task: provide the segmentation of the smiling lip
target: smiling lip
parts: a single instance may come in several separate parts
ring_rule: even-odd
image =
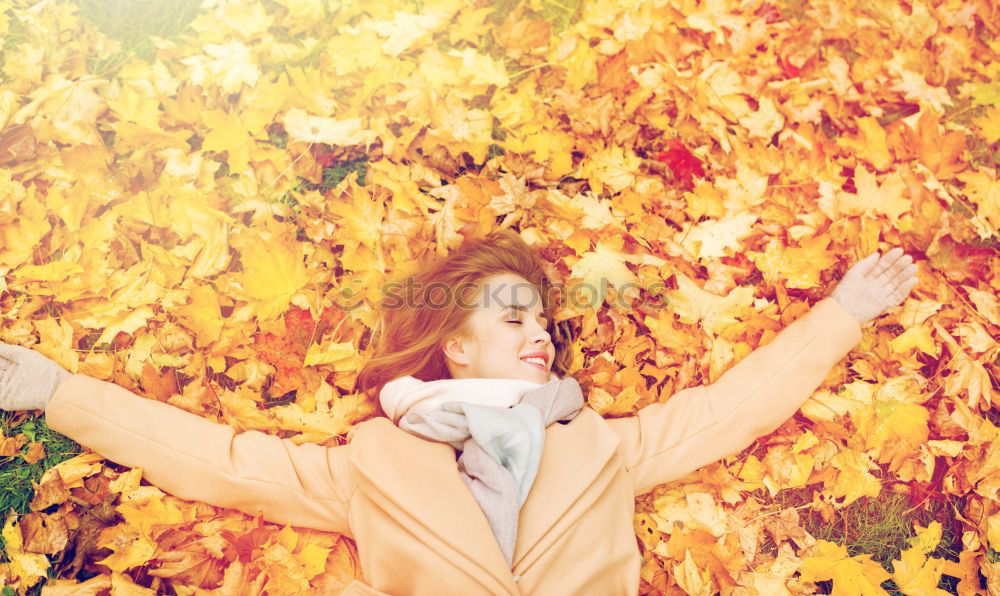
[[[539,364],[531,362],[525,361],[527,360],[523,360],[521,361],[529,365],[537,368],[544,371],[548,371],[549,370],[545,367]]]

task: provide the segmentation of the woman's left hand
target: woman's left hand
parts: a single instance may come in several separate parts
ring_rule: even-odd
[[[33,350],[12,344],[0,343],[0,408],[7,411],[20,410],[44,410],[54,394],[57,386],[71,374],[51,359]]]
[[[904,254],[902,248],[896,247],[880,256],[877,251],[866,257],[852,266],[836,286],[831,295],[863,325],[875,318],[890,308],[897,306],[903,302],[917,282],[916,267],[911,257]]]

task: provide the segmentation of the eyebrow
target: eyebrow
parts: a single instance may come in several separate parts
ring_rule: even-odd
[[[528,309],[524,305],[512,304],[504,308],[502,312],[505,313],[509,311],[514,311],[527,312]],[[544,311],[538,314],[540,316],[548,322],[548,317],[545,316]]]

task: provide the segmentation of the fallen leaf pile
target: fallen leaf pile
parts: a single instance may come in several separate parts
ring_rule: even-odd
[[[904,594],[938,594],[942,573],[957,579],[958,594],[1000,593],[1000,443],[997,395],[1000,190],[1000,5],[989,0],[760,1],[684,0],[553,2],[205,0],[183,32],[147,38],[140,52],[80,13],[91,2],[0,1],[4,45],[0,76],[0,341],[31,347],[74,373],[84,373],[218,422],[329,446],[343,444],[352,425],[373,415],[373,404],[353,392],[355,375],[366,359],[382,282],[458,245],[466,235],[513,227],[542,254],[556,283],[594,283],[599,302],[563,305],[556,318],[574,325],[573,368],[593,408],[607,416],[627,415],[690,385],[710,383],[828,293],[851,264],[872,252],[900,245],[918,264],[919,283],[904,304],[879,318],[794,417],[748,450],[638,498],[635,523],[643,554],[642,593],[807,594],[831,579],[833,594],[882,594],[889,578]],[[279,526],[232,511],[172,497],[92,453],[48,469],[27,516],[4,512],[2,581],[19,592],[46,580],[46,593],[150,593],[169,586],[177,595],[218,588],[232,594],[335,592],[360,575],[354,542],[337,534]],[[895,492],[909,495],[915,509],[946,497],[955,505],[944,521],[961,540],[958,561],[930,555],[942,538],[942,523],[920,526],[891,569],[805,531],[796,508],[775,509],[754,496],[805,487],[814,494],[809,508],[833,524],[849,504]]]

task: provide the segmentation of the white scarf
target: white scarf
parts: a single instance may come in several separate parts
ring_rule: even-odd
[[[429,440],[449,443],[457,450],[464,451],[458,461],[460,476],[470,489],[484,513],[509,564],[513,557],[519,509],[526,499],[535,478],[544,446],[545,426],[555,420],[573,419],[582,407],[583,399],[578,385],[572,377],[561,379],[551,371],[546,384],[514,379],[496,378],[447,379],[425,382],[408,375],[395,379],[384,386],[379,396],[383,411],[402,430]],[[531,403],[522,403],[529,394]]]
[[[425,382],[408,375],[386,383],[381,390],[379,397],[383,411],[392,419],[393,423],[402,426],[400,422],[405,415],[415,412],[427,414],[440,408],[443,404],[451,402],[463,402],[492,407],[508,408],[518,403],[527,391],[539,388],[543,384],[518,379],[496,378],[447,379]],[[549,381],[560,379],[555,373],[550,372]]]

